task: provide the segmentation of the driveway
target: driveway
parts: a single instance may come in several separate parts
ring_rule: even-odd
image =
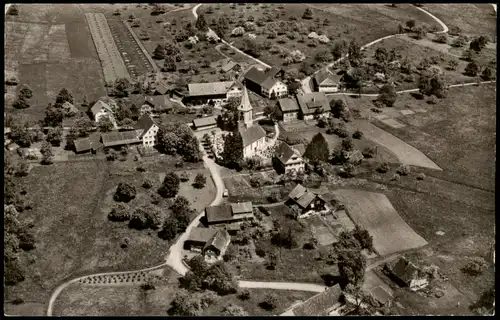
[[[263,288],[281,290],[295,290],[300,291],[319,292],[323,292],[327,288],[323,285],[308,283],[302,283],[280,282],[271,282],[249,281],[239,281],[239,287],[244,288]]]

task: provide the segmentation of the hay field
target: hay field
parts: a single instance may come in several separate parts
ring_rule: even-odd
[[[426,155],[397,137],[386,131],[365,120],[355,120],[356,124],[360,130],[364,133],[364,137],[371,140],[388,149],[394,153],[400,161],[401,163],[416,166],[429,168],[437,170],[443,170],[426,156]]]
[[[383,194],[351,189],[341,189],[333,192],[335,195],[339,196],[346,205],[350,216],[353,221],[362,228],[368,230],[373,237],[374,247],[377,252],[382,256],[411,249],[418,248],[426,245],[427,241],[417,234],[400,216],[386,196]]]

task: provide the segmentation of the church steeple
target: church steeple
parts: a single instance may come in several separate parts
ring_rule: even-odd
[[[246,86],[247,85],[243,84],[243,93],[240,105],[239,105],[238,109],[242,115],[243,120],[246,127],[250,127],[253,123],[253,119],[252,112],[253,109],[250,103]]]

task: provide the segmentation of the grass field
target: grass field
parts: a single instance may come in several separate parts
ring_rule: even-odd
[[[21,256],[22,265],[26,267],[26,280],[13,287],[6,287],[6,300],[20,297],[32,303],[46,303],[52,290],[65,279],[100,271],[133,270],[137,268],[153,266],[162,262],[168,248],[168,242],[159,239],[155,233],[140,232],[116,223],[108,222],[106,216],[100,209],[105,196],[105,192],[124,178],[108,175],[110,168],[108,163],[99,161],[86,161],[84,162],[55,164],[50,166],[35,167],[25,179],[27,191],[35,204],[34,209],[25,213],[26,219],[33,219],[35,225],[37,244],[36,249]],[[125,237],[129,237],[130,243],[127,249],[121,249],[120,245]],[[146,245],[149,250],[143,250]]]
[[[463,3],[464,4],[425,4],[424,8],[440,19],[450,28],[455,27],[459,27],[464,34],[475,36],[486,35],[492,37],[496,37],[496,15],[492,5],[490,4],[475,4],[471,3],[467,4]]]
[[[231,177],[227,177],[223,179],[225,186],[228,190],[229,194],[228,200],[231,202],[247,201],[251,201],[255,204],[264,204],[268,203],[267,198],[270,195],[274,192],[279,192],[280,196],[280,201],[285,200],[288,194],[291,190],[292,186],[275,185],[263,186],[259,188],[252,188],[249,182],[250,176],[236,175]]]
[[[269,40],[277,47],[286,52],[298,50],[306,54],[306,62],[310,64],[314,62],[315,53],[328,48],[327,44],[320,44],[315,47],[310,47],[311,40],[306,37],[312,31],[326,35],[332,41],[339,39],[344,39],[348,41],[354,39],[362,45],[381,37],[396,33],[398,24],[403,23],[407,20],[414,19],[432,25],[436,24],[433,20],[410,5],[400,5],[396,8],[382,5],[377,5],[303,4],[288,4],[284,6],[273,4],[260,5],[256,4],[238,5],[232,8],[227,4],[215,6],[219,8],[210,13],[206,12],[208,6],[199,7],[199,13],[205,13],[208,22],[224,14],[234,18],[235,23],[240,19],[246,20],[249,16],[253,16],[256,20],[269,15],[275,23],[282,21],[287,22],[294,19],[303,25],[296,30],[298,37],[292,40],[288,38],[285,43],[276,44],[276,39]],[[282,66],[284,61],[280,54],[275,54],[263,49],[259,59],[271,65]],[[257,35],[257,42],[263,42],[268,39],[265,33],[266,25],[251,32]],[[313,15],[313,20],[305,20],[301,18],[306,8],[312,9]],[[243,37],[239,38],[230,38],[239,49],[243,48]],[[300,63],[287,65],[286,68],[298,68]],[[237,25],[233,22],[229,27],[229,32]],[[323,24],[325,18],[329,20],[328,26]],[[306,39],[302,42],[298,41],[301,35]],[[285,28],[288,33],[291,28]]]
[[[496,99],[495,84],[449,89],[447,96],[426,112],[398,118],[410,125],[398,131],[389,127],[383,128],[416,148],[425,154],[444,170],[438,177],[443,177],[448,180],[463,183],[490,190],[494,190],[495,162],[495,139]],[[412,105],[420,105],[425,102],[411,98],[408,94],[398,95],[398,100],[413,101]],[[431,174],[438,174],[436,171]]]
[[[357,190],[344,189],[334,191],[335,195],[339,196],[346,205],[350,216],[353,221],[362,228],[368,230],[373,237],[374,248],[381,256],[416,248],[426,245],[427,241],[413,231],[399,215],[385,195],[381,194]]]

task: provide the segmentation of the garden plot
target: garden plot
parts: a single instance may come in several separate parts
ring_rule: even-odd
[[[355,120],[357,127],[363,132],[365,137],[392,151],[397,157],[401,163],[416,166],[424,167],[439,170],[443,170],[421,152],[407,143],[393,135],[365,120]]]
[[[117,79],[122,78],[126,78],[130,80],[130,76],[118,49],[115,43],[110,29],[105,18],[104,14],[98,13],[86,13],[88,23],[92,36],[95,45],[101,62],[106,83],[112,83]]]
[[[329,245],[339,240],[332,234],[331,229],[326,226],[321,217],[315,215],[315,216],[305,219],[305,221],[310,225],[312,233],[317,240],[320,246]]]
[[[374,248],[378,254],[383,256],[412,249],[421,247],[426,245],[427,241],[420,236],[401,218],[388,199],[384,194],[369,192],[360,190],[343,189],[332,192],[338,196],[348,209],[348,212],[353,221],[362,228],[367,230],[373,237]]]
[[[64,24],[60,25],[52,25],[49,31],[48,36],[44,45],[48,53],[48,60],[63,61],[71,58],[70,48],[66,36],[66,28]]]

